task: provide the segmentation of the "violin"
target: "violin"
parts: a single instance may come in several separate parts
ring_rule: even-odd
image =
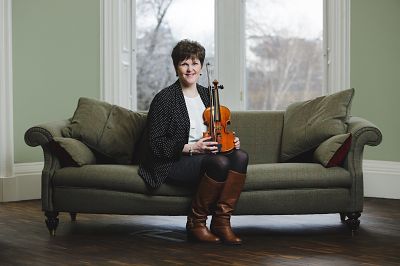
[[[213,86],[211,86],[210,81],[208,67],[209,63],[207,63],[206,67],[208,79],[208,86],[210,94],[210,107],[206,108],[203,113],[203,117],[204,123],[207,127],[207,131],[203,133],[203,137],[211,137],[211,141],[217,142],[218,152],[228,152],[234,149],[234,142],[235,136],[234,132],[228,131],[227,126],[230,125],[230,110],[226,106],[220,105],[218,89],[224,89],[223,85],[218,85],[218,81],[216,80],[213,81]]]

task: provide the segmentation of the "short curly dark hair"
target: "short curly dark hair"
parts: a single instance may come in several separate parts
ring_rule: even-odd
[[[205,56],[205,48],[199,43],[195,41],[185,39],[178,42],[173,49],[171,55],[175,69],[177,69],[179,62],[180,62],[187,59],[199,59],[202,67],[204,62]]]

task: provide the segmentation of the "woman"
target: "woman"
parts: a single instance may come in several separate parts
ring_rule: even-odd
[[[245,182],[248,160],[248,154],[240,149],[240,140],[235,136],[234,145],[235,149],[227,154],[217,154],[216,142],[201,136],[206,130],[202,117],[203,110],[210,105],[208,89],[197,84],[203,66],[205,55],[205,50],[199,43],[188,40],[182,40],[174,48],[171,55],[178,79],[175,83],[156,94],[151,104],[148,116],[148,125],[149,157],[140,164],[139,173],[148,185],[153,188],[157,188],[164,182],[187,186],[197,186],[197,191],[192,201],[191,209],[188,215],[186,227],[189,239],[205,242],[218,242],[222,241],[229,244],[240,244],[242,240],[233,233],[230,223],[230,218]],[[206,225],[206,219],[209,214],[213,215],[210,228],[211,232]]]

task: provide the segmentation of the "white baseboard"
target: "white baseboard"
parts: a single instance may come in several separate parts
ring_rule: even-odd
[[[38,162],[36,163],[25,163],[15,164],[14,171],[15,175],[11,177],[0,178],[0,202],[27,200],[36,199],[40,199],[41,195],[41,174],[43,167],[43,162]],[[371,160],[363,160],[364,184],[364,193],[365,197],[387,198],[394,199],[400,199],[400,162],[379,161]]]
[[[14,176],[0,178],[0,202],[19,201],[24,200],[41,199],[41,174],[43,167],[43,162],[38,162],[34,163],[20,163],[14,165]]]
[[[394,199],[400,199],[400,162],[381,161],[371,160],[363,160],[364,186],[364,196],[367,197],[387,198]]]

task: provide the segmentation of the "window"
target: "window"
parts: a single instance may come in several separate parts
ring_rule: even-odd
[[[102,20],[101,96],[103,100],[135,110],[147,110],[154,94],[171,83],[176,79],[170,55],[173,45],[184,37],[197,40],[203,44],[207,50],[207,61],[214,65],[213,77],[226,87],[221,93],[221,102],[232,110],[253,110],[257,109],[282,110],[292,102],[310,98],[323,94],[336,92],[349,87],[350,0],[307,0],[301,1],[285,0],[111,0],[101,0]],[[206,86],[204,74],[201,83]]]
[[[291,0],[245,0],[245,18],[246,90],[245,105],[247,110],[284,110],[290,103],[320,96],[325,92],[324,85],[324,69],[323,64],[324,60],[323,45],[323,0],[305,0],[301,1]]]
[[[214,57],[214,0],[136,0],[136,58],[137,110],[148,110],[151,101],[157,92],[171,84],[177,79],[175,73],[170,55],[173,47],[179,40],[186,39],[196,40],[206,48],[206,57],[205,62],[209,62],[213,65]],[[203,75],[199,82],[206,86],[206,75]]]

